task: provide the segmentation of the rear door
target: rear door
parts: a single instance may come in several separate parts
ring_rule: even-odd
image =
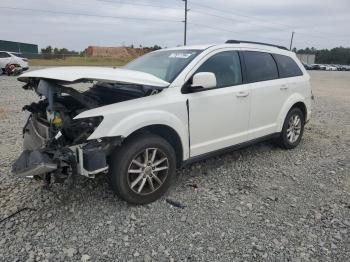
[[[298,93],[303,94],[304,97],[310,97],[310,92],[308,87],[309,85],[308,81],[305,81],[305,78],[303,77],[303,73],[302,71],[295,61],[291,57],[283,55],[277,54],[273,54],[274,59],[277,63],[279,72],[279,78],[284,80],[285,83],[288,87],[290,93]]]
[[[250,140],[265,136],[276,132],[278,115],[283,105],[290,93],[288,86],[283,79],[279,79],[278,68],[272,54],[266,52],[254,51],[243,51],[246,73],[251,92],[251,109],[248,135],[248,139]]]
[[[215,74],[217,82],[217,87],[212,89],[204,89],[198,92],[186,94],[188,100],[189,112],[190,148],[191,157],[221,149],[246,141],[250,109],[250,90],[243,84],[241,68],[239,55],[237,51],[223,51],[214,54],[210,57],[198,68],[194,74],[198,72],[211,72]]]

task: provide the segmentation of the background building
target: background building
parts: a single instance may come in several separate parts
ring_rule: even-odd
[[[17,42],[2,40],[0,40],[0,51],[5,51],[16,52],[21,53],[27,57],[34,57],[38,55],[38,45],[26,43]]]
[[[315,54],[297,54],[297,56],[301,62],[305,63],[306,64],[314,64],[315,62]]]

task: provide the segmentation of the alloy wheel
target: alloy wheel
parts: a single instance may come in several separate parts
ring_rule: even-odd
[[[286,131],[288,141],[292,144],[296,142],[300,136],[301,130],[302,125],[300,116],[297,114],[293,114],[290,118],[288,123],[287,132]]]
[[[166,155],[161,149],[157,148],[147,148],[136,155],[132,160],[129,166],[128,171],[128,184],[131,190],[136,193],[140,195],[146,195],[154,192],[161,187],[165,180],[168,174],[169,165],[169,161]]]

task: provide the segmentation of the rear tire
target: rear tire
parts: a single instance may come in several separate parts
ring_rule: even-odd
[[[300,142],[303,134],[305,122],[304,114],[303,113],[300,109],[295,107],[290,110],[287,115],[284,122],[282,130],[279,137],[276,142],[281,147],[287,149],[292,149],[296,147]]]
[[[114,192],[122,199],[133,204],[146,204],[154,201],[160,198],[167,190],[170,186],[176,174],[176,155],[174,149],[166,140],[159,136],[148,133],[142,133],[128,140],[120,147],[115,150],[110,159],[109,182]]]

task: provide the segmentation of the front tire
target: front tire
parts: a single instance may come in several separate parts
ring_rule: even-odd
[[[292,149],[296,147],[300,142],[303,134],[305,122],[305,120],[303,112],[298,108],[292,108],[288,113],[285,119],[282,130],[278,139],[277,140],[278,145],[286,149]]]
[[[166,140],[159,136],[148,133],[142,133],[128,140],[111,155],[110,162],[110,167],[109,178],[110,184],[114,192],[122,199],[133,204],[146,204],[154,201],[158,199],[166,192],[174,178],[176,173],[176,157],[174,149]]]

